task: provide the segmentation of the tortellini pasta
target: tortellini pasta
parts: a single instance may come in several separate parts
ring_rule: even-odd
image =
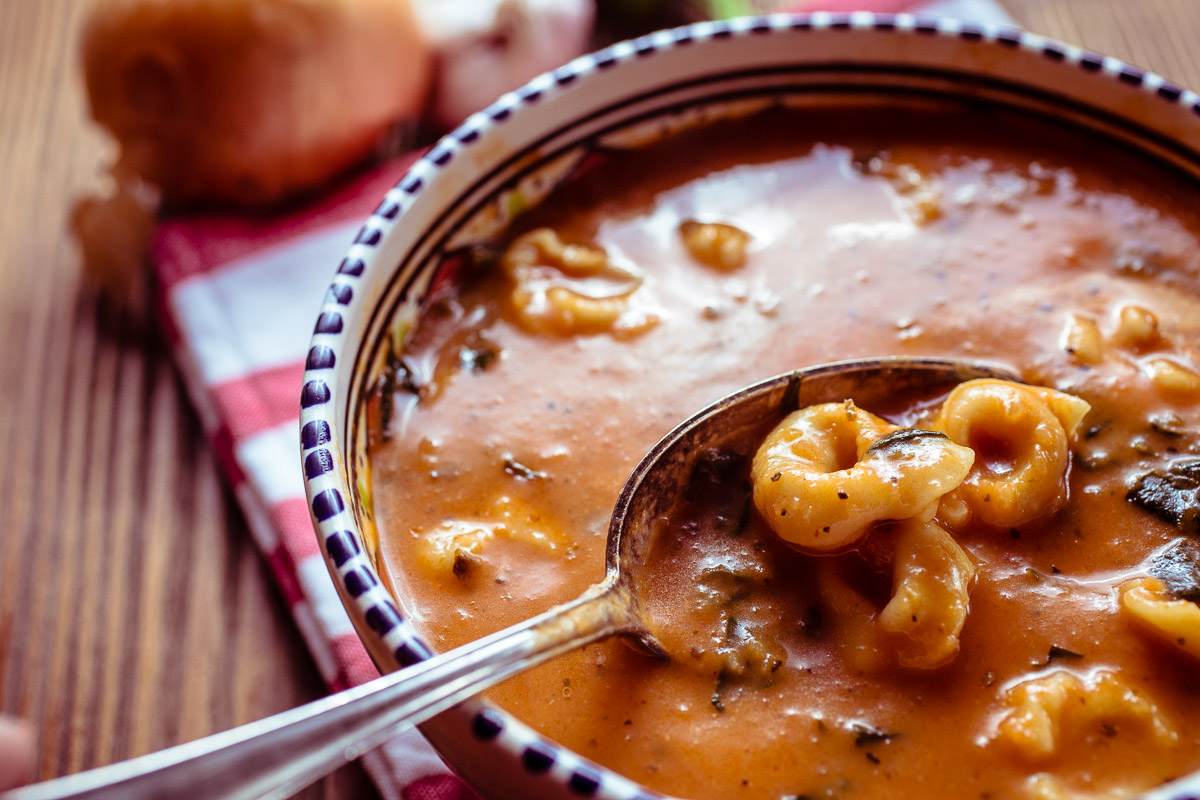
[[[1006,692],[1004,702],[1008,709],[998,723],[994,738],[1009,745],[1026,760],[1033,763],[1044,762],[1103,724],[1133,724],[1143,730],[1150,741],[1161,746],[1170,746],[1178,737],[1154,702],[1137,692],[1112,670],[1097,670],[1084,677],[1062,670],[1054,670],[1041,676],[1020,682]]]
[[[614,264],[603,250],[585,245],[564,243],[553,229],[539,228],[522,235],[512,242],[501,258],[501,266],[513,285],[511,296],[512,305],[522,325],[535,333],[565,335],[607,332],[623,335],[637,335],[655,326],[659,320],[657,313],[642,299],[644,278],[632,269]]]
[[[690,254],[698,261],[714,268],[727,271],[736,269],[744,264],[750,239],[749,234],[730,224],[710,222],[706,223],[689,220],[680,224],[679,230],[682,241]]]
[[[1125,304],[1114,310],[1115,323],[1108,336],[1103,333],[1097,320],[1084,314],[1073,313],[1068,316],[1060,338],[1062,348],[1082,365],[1096,366],[1110,359],[1124,362],[1141,373],[1165,399],[1177,402],[1193,402],[1200,397],[1200,375],[1194,367],[1173,357],[1158,355],[1141,357],[1170,344],[1160,327],[1157,315],[1150,309],[1135,304]]]
[[[1057,510],[1067,499],[1066,482],[1071,445],[1090,407],[1087,402],[1061,392],[991,379],[981,379],[958,385],[946,399],[933,425],[958,443],[971,448],[976,454],[974,466],[956,493],[975,517],[992,526],[1010,528]]]
[[[968,614],[970,585],[975,575],[975,565],[969,556],[938,523],[910,520],[900,525],[894,556],[893,596],[878,616],[880,627],[893,635],[899,663],[903,666],[926,669],[939,667],[953,659],[959,648],[959,637]]]
[[[487,542],[495,538],[519,541],[550,555],[565,550],[567,543],[563,533],[536,511],[520,501],[502,494],[492,502],[485,519],[449,521],[419,538],[418,553],[419,566],[433,578],[468,577],[485,555]]]
[[[913,517],[963,481],[975,459],[971,451],[934,432],[903,429],[861,409],[850,400],[807,407],[792,413],[767,437],[754,458],[751,477],[755,504],[778,536],[795,545],[818,551],[832,551],[853,543],[878,521]]]
[[[1173,400],[1185,402],[1193,402],[1200,397],[1200,373],[1171,358],[1159,357],[1147,360],[1143,366],[1144,372],[1162,395]]]
[[[960,529],[974,518],[993,526],[1011,527],[1056,510],[1065,499],[1070,447],[1090,406],[1084,401],[1053,390],[997,380],[975,380],[957,386],[930,419],[927,430],[900,427],[857,407],[852,401],[814,405],[792,412],[767,436],[754,457],[751,476],[754,503],[773,531],[784,541],[803,550],[829,554],[852,546],[881,524],[891,522],[892,597],[877,614],[855,590],[833,578],[821,582],[824,598],[847,621],[842,630],[855,630],[851,659],[878,667],[880,648],[891,650],[894,662],[913,669],[935,669],[954,659],[969,610],[969,592],[976,572],[973,560],[947,529]]]
[[[1157,578],[1150,577],[1136,579],[1123,585],[1119,591],[1122,611],[1167,644],[1200,659],[1200,605],[1190,601],[1173,597],[1164,582]]]
[[[881,611],[839,568],[821,568],[817,576],[822,605],[834,617],[842,647],[841,657],[856,671],[881,671],[898,665],[913,669],[935,669],[952,661],[959,649],[959,638],[969,611],[969,594],[975,575],[975,564],[965,550],[938,523],[918,517],[889,526],[886,536],[890,550],[877,555],[891,560],[892,595]]]

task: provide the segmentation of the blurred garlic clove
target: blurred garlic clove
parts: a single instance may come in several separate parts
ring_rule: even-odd
[[[559,66],[586,51],[589,47],[595,10],[593,0],[413,0],[414,10],[435,52],[437,69],[432,107],[432,119],[443,127],[454,127],[472,113],[485,107],[506,92],[516,88],[541,73]]]
[[[157,198],[154,191],[134,178],[128,177],[124,180],[114,180],[104,196],[88,196],[77,201],[70,214],[69,226],[79,247],[84,272],[90,281],[106,297],[122,307],[133,307],[142,269],[149,257],[157,210]]]

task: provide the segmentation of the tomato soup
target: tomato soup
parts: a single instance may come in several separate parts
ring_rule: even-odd
[[[888,355],[949,356],[1008,364],[1024,381],[1084,399],[1091,407],[1073,439],[1063,502],[1015,526],[976,520],[952,532],[970,567],[969,606],[952,654],[908,660],[870,636],[893,589],[892,556],[873,545],[893,534],[872,534],[845,552],[813,555],[781,542],[747,501],[744,478],[721,479],[666,532],[652,559],[655,601],[666,612],[670,659],[659,661],[615,640],[591,645],[498,686],[490,698],[562,745],[657,790],[689,798],[1122,797],[1200,768],[1200,658],[1187,637],[1195,564],[1194,468],[1200,419],[1200,192],[1194,184],[1116,144],[1014,113],[947,107],[776,109],[687,131],[634,151],[599,153],[496,243],[472,250],[461,278],[433,293],[377,396],[370,459],[381,570],[425,638],[445,650],[565,602],[602,577],[608,518],[620,487],[641,456],[679,421],[726,393],[765,377],[825,361]]]

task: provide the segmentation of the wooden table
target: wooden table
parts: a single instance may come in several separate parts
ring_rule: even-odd
[[[42,779],[124,759],[255,719],[319,696],[324,688],[208,451],[145,300],[122,312],[98,297],[81,276],[80,258],[64,231],[71,199],[97,186],[109,147],[86,118],[74,51],[83,3],[79,0],[0,0],[0,484],[0,710],[33,720],[40,729],[38,774]],[[1008,0],[1007,7],[1028,28],[1131,61],[1200,88],[1200,0]],[[373,791],[359,768],[349,768],[310,790],[308,796],[369,797]]]

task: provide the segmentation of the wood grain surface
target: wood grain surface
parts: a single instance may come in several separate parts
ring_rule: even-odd
[[[73,199],[97,188],[111,148],[87,118],[76,56],[77,33],[85,3],[77,0],[0,0],[0,454],[0,711],[25,717],[40,728],[38,777],[46,778],[128,758],[267,716],[323,695],[324,686],[221,478],[168,357],[142,285],[127,310],[101,299],[82,276],[79,256],[65,230]],[[306,797],[372,797],[376,794],[357,764],[307,791]]]
[[[0,711],[31,719],[40,730],[38,775],[45,778],[117,761],[249,721],[317,697],[324,689],[208,451],[149,309],[147,286],[139,286],[130,307],[123,310],[98,297],[81,275],[80,258],[65,230],[72,199],[98,186],[110,148],[86,117],[74,49],[84,1],[76,0],[0,0],[0,544]],[[1007,6],[1025,27],[1157,70],[1186,86],[1200,87],[1200,0],[1008,0]],[[307,797],[371,797],[373,790],[355,766],[308,790]]]

